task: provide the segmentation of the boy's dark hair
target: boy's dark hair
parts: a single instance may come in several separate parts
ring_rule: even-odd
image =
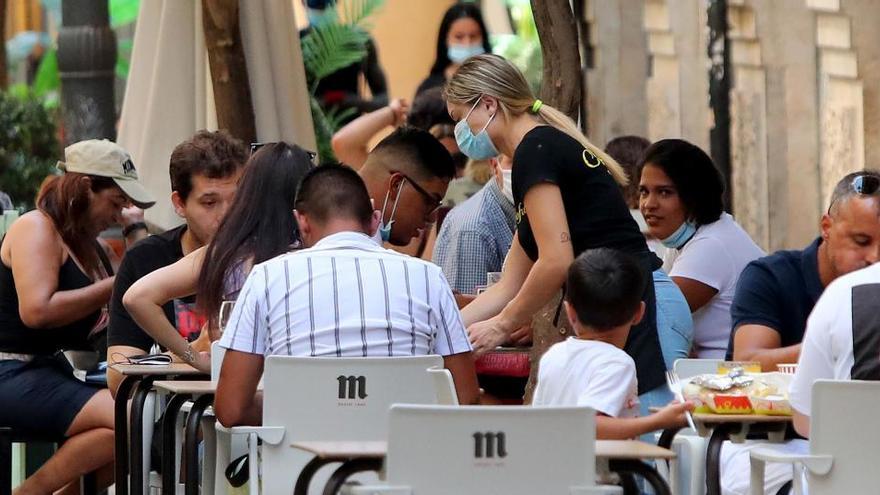
[[[232,136],[225,130],[214,131],[200,130],[192,137],[176,146],[171,155],[169,170],[172,191],[176,191],[185,202],[192,190],[192,177],[197,174],[210,178],[222,178],[231,176],[244,166],[248,158],[248,151],[243,142]]]
[[[625,200],[631,209],[638,209],[640,167],[645,150],[650,147],[651,143],[643,137],[630,135],[614,138],[606,144],[605,151],[622,166],[629,179],[629,184],[621,189]]]
[[[444,146],[427,131],[407,126],[399,128],[383,139],[370,153],[368,161],[380,163],[386,170],[395,170],[406,174],[415,180],[429,180],[434,178],[451,179],[455,177],[456,170],[451,156]]]
[[[723,211],[723,201],[722,196],[725,188],[722,176],[710,157],[699,147],[681,139],[664,139],[653,144],[645,151],[642,167],[648,164],[656,166],[663,170],[675,186],[685,208],[686,218],[693,221],[699,226],[713,223],[719,219]]]
[[[585,251],[575,259],[568,271],[565,300],[572,306],[581,324],[600,331],[609,330],[627,323],[632,319],[638,310],[647,283],[645,273],[635,258],[625,253],[607,248],[599,248]]]
[[[357,221],[365,225],[369,224],[372,218],[373,210],[368,191],[361,177],[352,169],[344,165],[326,164],[310,170],[302,180],[297,191],[295,204],[298,212],[308,215],[317,221],[323,223],[332,218],[343,218]]]

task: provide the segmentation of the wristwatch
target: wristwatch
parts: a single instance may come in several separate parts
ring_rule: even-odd
[[[183,361],[191,365],[195,360],[195,352],[191,345],[187,343],[186,349],[180,356]]]

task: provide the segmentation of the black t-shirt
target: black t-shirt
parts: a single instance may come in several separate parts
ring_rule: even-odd
[[[122,298],[129,287],[142,277],[160,268],[173,264],[183,257],[181,238],[186,229],[185,225],[142,240],[127,251],[117,273],[110,305],[110,320],[108,334],[108,346],[129,346],[138,348],[148,352],[154,343],[153,338],[143,331],[130,316],[122,303]],[[185,336],[200,329],[202,320],[193,312],[195,296],[180,300],[174,300],[163,305],[163,310],[167,319]]]
[[[647,281],[652,281],[651,272],[661,267],[660,261],[648,248],[644,237],[629,211],[618,185],[604,165],[597,165],[597,159],[576,140],[552,126],[539,126],[528,132],[515,151],[513,163],[512,180],[519,243],[532,261],[538,260],[538,249],[524,203],[524,198],[529,189],[541,183],[550,183],[559,187],[563,202],[575,257],[588,249],[606,247],[629,253],[639,259]],[[656,327],[654,284],[648,283],[642,298],[648,308],[642,322],[632,328],[624,349],[636,363],[639,395],[664,384],[665,368]]]
[[[728,359],[732,358],[734,347],[734,336],[739,326],[750,324],[762,325],[771,328],[780,334],[782,347],[798,344],[802,341],[808,318],[824,289],[818,271],[818,249],[822,238],[818,238],[804,250],[780,251],[768,256],[750,262],[740,274],[731,308],[732,330],[728,350]]]
[[[593,166],[598,162],[579,142],[561,131],[549,126],[539,126],[527,133],[515,151],[512,174],[513,192],[519,241],[529,258],[536,262],[538,255],[538,249],[524,204],[524,197],[533,186],[543,183],[550,183],[558,186],[562,196],[575,256],[588,249],[606,247],[637,255],[649,253],[645,239],[629,211],[618,185],[603,165]]]

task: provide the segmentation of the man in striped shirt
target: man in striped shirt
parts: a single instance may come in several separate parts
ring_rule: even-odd
[[[264,355],[363,357],[439,354],[452,374],[461,404],[475,403],[478,391],[470,343],[450,288],[440,269],[433,264],[380,247],[370,237],[380,219],[373,212],[366,188],[357,173],[345,166],[325,165],[311,171],[304,179],[297,194],[295,213],[306,249],[286,254],[254,266],[244,286],[219,345],[227,349],[222,369],[215,404],[218,419],[225,425],[259,424],[262,416],[262,401],[255,391],[263,369]]]

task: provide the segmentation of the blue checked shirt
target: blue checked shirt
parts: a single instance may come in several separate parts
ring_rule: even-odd
[[[487,281],[487,272],[500,272],[505,258],[509,250],[513,239],[515,210],[513,206],[504,196],[493,178],[476,194],[450,211],[443,223],[436,242],[432,260],[440,266],[453,290],[466,294],[475,294],[477,286],[485,285]]]

